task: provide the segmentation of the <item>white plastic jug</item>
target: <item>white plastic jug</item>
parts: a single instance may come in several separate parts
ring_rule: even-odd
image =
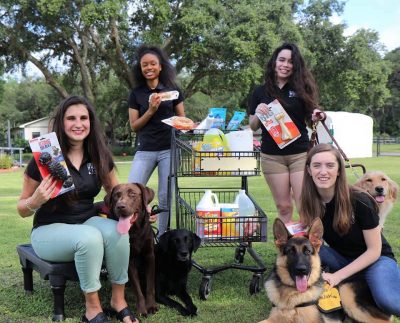
[[[238,205],[239,213],[239,224],[238,222],[239,228],[240,236],[248,235],[249,234],[248,230],[253,231],[253,227],[255,227],[254,223],[254,219],[252,219],[246,220],[245,217],[253,217],[255,214],[255,208],[254,204],[251,200],[247,195],[245,190],[240,190],[238,195],[236,197],[235,201]]]
[[[197,233],[199,237],[216,237],[221,236],[221,226],[220,211],[220,207],[217,195],[210,190],[205,190],[204,194],[196,206],[197,222]]]

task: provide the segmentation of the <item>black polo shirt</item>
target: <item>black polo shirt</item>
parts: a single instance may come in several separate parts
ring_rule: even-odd
[[[96,174],[95,168],[88,158],[85,157],[80,167],[79,171],[71,165],[67,165],[73,180],[75,189],[58,196],[50,200],[40,207],[40,208],[35,214],[33,224],[34,228],[51,223],[58,223],[77,224],[82,223],[91,217],[97,215],[97,211],[94,206],[94,199],[100,191],[102,186]],[[33,157],[27,167],[26,174],[33,179],[40,182],[42,178],[36,163]]]
[[[309,137],[305,121],[310,115],[305,106],[303,100],[299,98],[293,88],[288,83],[281,89],[277,88],[280,93],[282,100],[279,100],[282,106],[300,131],[301,135],[298,139],[287,146],[281,149],[279,147],[275,142],[264,126],[261,126],[262,134],[261,151],[264,153],[274,155],[286,155],[302,153],[307,151],[309,142]],[[266,84],[259,86],[254,90],[250,99],[250,114],[255,116],[255,111],[259,103],[263,103],[268,104],[276,99],[267,93]]]
[[[335,207],[334,200],[326,204],[326,210],[322,220],[324,231],[323,237],[329,246],[344,256],[352,258],[356,258],[366,251],[367,247],[363,235],[363,230],[369,230],[375,228],[379,225],[379,217],[374,208],[373,202],[367,194],[363,193],[353,193],[355,194],[353,206],[353,222],[348,233],[344,235],[340,235],[335,231],[333,229],[333,222]],[[382,248],[381,255],[389,257],[394,259],[394,255],[390,246],[385,238],[381,233],[382,243]]]
[[[161,120],[169,118],[175,115],[174,107],[183,101],[183,96],[179,88],[173,88],[167,87],[160,83],[159,83],[157,87],[153,90],[146,85],[137,87],[131,91],[128,101],[128,107],[139,111],[139,118],[149,109],[149,98],[151,94],[176,90],[179,92],[179,96],[176,100],[162,101],[157,111],[143,128],[138,133],[138,145],[137,150],[144,151],[157,151],[170,149],[171,134],[172,128],[168,125],[162,122]]]

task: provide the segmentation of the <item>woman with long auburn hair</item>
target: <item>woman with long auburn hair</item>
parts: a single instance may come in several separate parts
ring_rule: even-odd
[[[378,208],[374,199],[366,192],[349,185],[347,181],[344,162],[337,148],[329,144],[319,144],[312,148],[307,155],[304,180],[302,186],[300,213],[300,220],[306,226],[310,225],[313,219],[319,217],[322,221],[324,229],[323,237],[325,244],[321,246],[319,253],[322,265],[328,268],[329,272],[323,272],[321,277],[333,287],[346,279],[351,278],[364,279],[371,292],[372,296],[377,306],[384,312],[391,315],[400,315],[400,270],[390,246],[382,234],[379,223]]]

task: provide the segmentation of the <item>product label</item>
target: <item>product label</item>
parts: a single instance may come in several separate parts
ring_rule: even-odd
[[[214,211],[196,211],[198,217],[202,218],[205,221],[202,221],[203,227],[203,233],[202,235],[200,231],[198,235],[201,237],[220,237],[221,235],[221,222],[220,213],[219,209]]]
[[[238,223],[237,219],[238,215],[238,209],[237,204],[236,206],[226,207],[221,207],[221,225],[222,237],[225,238],[235,238],[239,236],[238,227]]]
[[[72,178],[68,169],[55,132],[52,132],[30,140],[29,143],[35,160],[39,169],[42,178],[46,177],[48,174],[52,174],[53,178],[57,181],[55,190],[51,197],[52,198],[74,189],[75,187]]]

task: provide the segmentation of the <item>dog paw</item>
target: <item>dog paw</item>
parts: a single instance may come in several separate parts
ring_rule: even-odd
[[[190,316],[196,316],[197,314],[197,307],[193,304],[189,306],[188,305],[187,309],[190,314]]]
[[[155,303],[154,305],[148,305],[147,308],[147,313],[150,314],[154,314],[158,311],[158,307]]]

